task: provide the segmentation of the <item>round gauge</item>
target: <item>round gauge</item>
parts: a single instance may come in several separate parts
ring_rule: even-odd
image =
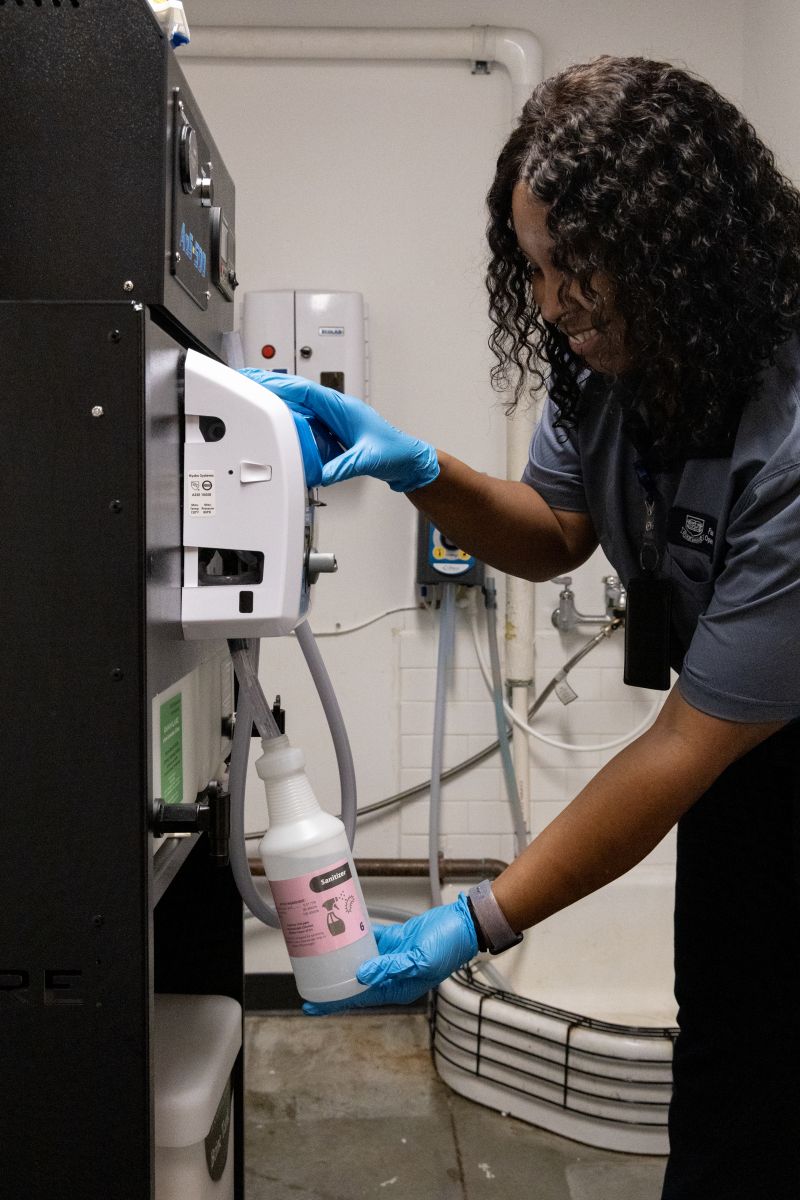
[[[197,186],[199,175],[199,153],[196,133],[189,124],[183,126],[181,133],[180,160],[181,179],[184,192],[188,194],[192,194]]]

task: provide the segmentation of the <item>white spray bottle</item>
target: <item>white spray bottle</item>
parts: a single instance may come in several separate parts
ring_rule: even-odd
[[[275,903],[299,993],[308,1001],[323,1002],[346,998],[366,990],[355,978],[359,964],[378,954],[343,823],[320,807],[305,773],[303,752],[290,745],[286,735],[262,740],[263,754],[255,766],[264,783],[269,813],[269,828],[258,847]]]

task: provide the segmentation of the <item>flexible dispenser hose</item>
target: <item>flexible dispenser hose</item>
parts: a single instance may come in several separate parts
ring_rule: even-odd
[[[259,682],[257,668],[259,649],[257,642],[251,654],[245,641],[237,639],[230,639],[228,645],[240,690],[240,699],[246,697],[251,716],[251,727],[254,722],[261,737],[269,739],[280,735],[280,730],[270,708]]]
[[[431,895],[434,906],[442,903],[438,861],[441,806],[441,780],[443,764],[447,678],[447,669],[452,656],[455,630],[455,584],[442,585],[433,734],[433,742],[429,810],[429,871]]]
[[[517,854],[521,853],[528,843],[529,839],[508,738],[508,727],[503,701],[503,686],[499,654],[495,613],[497,606],[495,580],[488,576],[485,581],[484,593],[488,619],[487,623],[492,683],[492,693],[504,779],[514,828]]]
[[[253,679],[256,691],[261,691],[257,673],[260,642],[256,641],[250,651],[246,643],[236,640],[228,643],[240,687],[238,707],[230,760],[230,859],[234,878],[242,900],[251,913],[265,924],[274,928],[281,927],[274,906],[262,897],[255,885],[248,866],[244,824],[246,779],[252,728],[254,718]],[[263,736],[275,736],[279,731],[270,712],[275,734]]]
[[[357,795],[355,771],[351,749],[343,718],[333,686],[307,621],[303,621],[294,631],[317,690],[330,731],[336,756],[341,788],[341,819],[344,824],[351,849],[355,837],[357,813]]]

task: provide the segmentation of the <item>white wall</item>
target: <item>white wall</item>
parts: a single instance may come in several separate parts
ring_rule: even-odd
[[[758,4],[744,4],[745,58],[743,104],[745,111],[763,138],[774,149],[780,168],[796,182],[800,181],[800,72],[797,67],[800,57],[800,6],[793,0],[765,0]]]
[[[504,460],[504,418],[488,384],[488,322],[483,284],[485,200],[496,156],[511,124],[509,81],[502,70],[482,78],[455,64],[186,62],[185,69],[237,185],[237,245],[241,288],[339,288],[363,291],[371,314],[371,400],[389,419],[489,472],[501,472]],[[388,26],[493,24],[529,28],[543,43],[546,72],[606,52],[666,57],[701,73],[738,104],[748,98],[773,119],[780,106],[744,67],[744,32],[756,24],[743,0],[629,0],[547,2],[450,0],[343,0],[333,6],[320,0],[190,0],[190,24]],[[351,732],[363,805],[427,776],[430,755],[436,626],[427,613],[406,612],[321,643]],[[405,500],[374,481],[359,481],[327,491],[319,545],[337,552],[341,571],[318,584],[311,627],[324,632],[415,601],[413,578],[415,514]],[[542,726],[562,738],[590,742],[632,728],[650,701],[621,684],[621,645],[605,644],[571,678],[581,698],[566,709],[552,702]],[[496,761],[444,790],[443,848],[447,854],[509,857],[513,848]],[[297,646],[287,641],[263,646],[263,683],[287,702],[290,734],[307,752],[311,777],[328,808],[338,804],[333,755]],[[465,624],[459,634],[450,691],[447,760],[454,762],[492,738],[493,720]],[[538,830],[579,790],[608,754],[568,755],[536,744],[532,757],[533,829]],[[362,824],[356,852],[417,857],[426,853],[424,801]],[[542,686],[586,636],[562,637],[549,624],[558,589],[544,584],[538,590],[537,686]],[[583,611],[602,608],[601,577],[609,568],[598,557],[576,573],[577,601]],[[248,806],[250,827],[263,828],[264,813],[255,787]],[[669,838],[652,857],[669,861],[673,842]],[[770,4],[797,23],[791,2]],[[770,57],[765,44],[759,50],[765,68]]]

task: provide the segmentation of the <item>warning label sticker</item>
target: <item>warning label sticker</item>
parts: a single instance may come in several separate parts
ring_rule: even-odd
[[[215,471],[189,471],[187,476],[188,494],[187,500],[189,515],[193,517],[203,517],[214,516],[216,511]]]

